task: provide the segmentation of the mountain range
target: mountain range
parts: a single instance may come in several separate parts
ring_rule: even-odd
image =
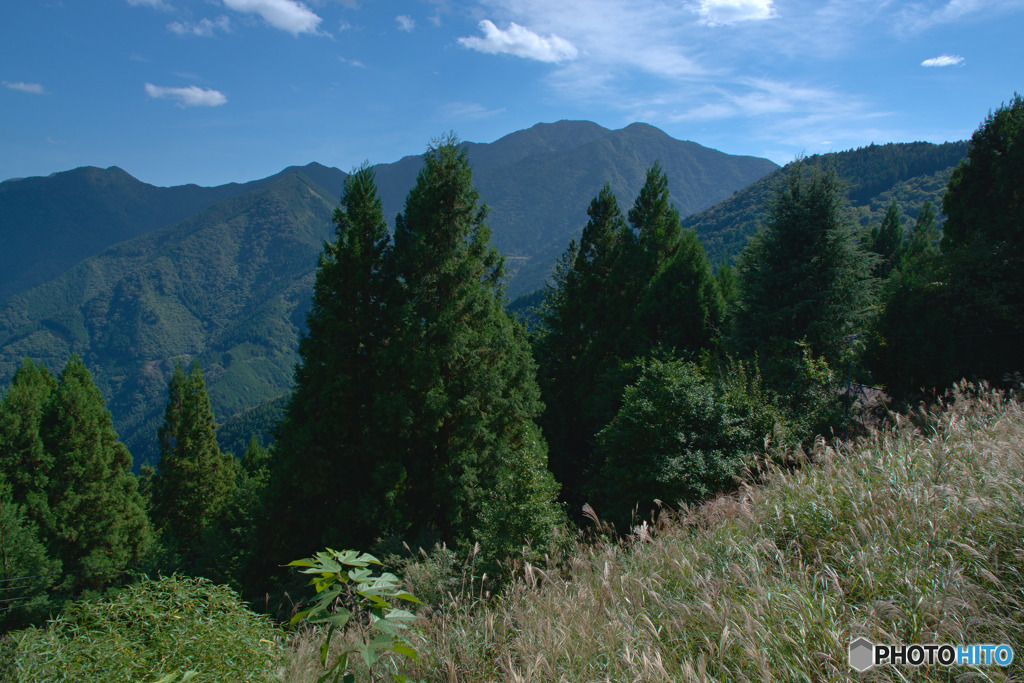
[[[176,360],[201,362],[217,418],[236,427],[289,389],[319,253],[334,229],[330,219],[347,175],[342,170],[314,163],[247,183],[206,188],[194,185],[160,188],[140,182],[121,169],[82,168],[46,177],[0,182],[0,388],[26,356],[58,371],[72,351],[82,356],[107,399],[119,432],[140,465],[157,457],[156,434],[166,398],[166,382]],[[541,287],[556,258],[585,225],[587,204],[607,182],[626,211],[642,184],[647,169],[658,159],[668,176],[671,200],[705,242],[715,263],[733,258],[757,226],[760,207],[780,169],[768,159],[732,156],[672,137],[645,123],[611,131],[590,122],[541,124],[486,144],[464,143],[474,170],[474,181],[489,211],[494,244],[505,254],[511,275],[506,288],[510,297],[529,293]],[[905,213],[916,216],[915,201],[926,195],[934,201],[952,165],[965,155],[965,145],[885,145],[812,160],[836,165],[848,179],[861,221],[881,220],[890,196],[905,199]],[[392,224],[423,162],[420,155],[373,167],[387,217]]]

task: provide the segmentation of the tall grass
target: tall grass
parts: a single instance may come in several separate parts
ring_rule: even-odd
[[[894,425],[848,446],[819,443],[800,468],[781,468],[765,461],[738,494],[723,496],[692,510],[666,515],[625,542],[582,543],[555,569],[546,571],[527,565],[501,595],[488,601],[466,591],[426,618],[416,676],[435,681],[650,681],[1009,680],[1024,678],[1024,412],[1013,396],[964,384],[945,402],[910,416],[893,416]],[[848,666],[848,643],[861,635],[874,642],[1010,643],[1018,653],[1012,668],[879,666],[859,675]]]

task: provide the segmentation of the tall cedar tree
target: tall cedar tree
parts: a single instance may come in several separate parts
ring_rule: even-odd
[[[521,326],[510,319],[502,307],[502,260],[492,246],[464,151],[451,138],[429,149],[424,166],[397,222],[394,248],[390,246],[371,171],[365,168],[349,177],[336,219],[338,239],[322,257],[294,392],[275,445],[276,459],[268,503],[270,553],[291,558],[329,544],[366,547],[377,539],[405,539],[424,544],[434,540],[471,544],[477,539],[493,559],[512,551],[528,539],[543,544],[559,520],[554,479],[546,469],[546,446],[533,420],[540,408],[534,368]]]
[[[724,304],[702,246],[694,233],[681,231],[678,212],[670,203],[667,178],[657,163],[652,166],[629,214],[629,228],[624,224],[611,191],[606,185],[587,211],[590,217],[578,247],[574,242],[558,264],[553,284],[547,288],[540,333],[536,346],[547,408],[542,422],[552,444],[552,468],[564,486],[564,496],[574,507],[583,502],[588,482],[596,472],[594,435],[616,414],[624,387],[635,378],[634,358],[655,352],[694,353],[713,343],[724,317]]]
[[[480,205],[465,152],[451,135],[428,149],[424,166],[406,200],[405,211],[396,218],[395,252],[398,277],[403,287],[402,323],[397,343],[387,350],[385,371],[398,378],[387,385],[399,387],[401,424],[397,444],[404,473],[404,489],[397,501],[403,524],[399,531],[406,537],[430,535],[470,543],[477,538],[493,558],[519,549],[526,538],[543,546],[561,518],[554,499],[558,488],[547,467],[547,446],[534,420],[541,410],[535,367],[522,325],[510,318],[503,308],[503,260],[490,242],[490,228],[485,224],[486,206]]]
[[[931,246],[937,234],[928,214],[919,232],[916,226],[907,250],[911,253],[903,267],[899,282],[888,291],[878,328],[880,339],[873,355],[876,376],[898,394],[943,388],[964,376],[999,381],[1005,373],[1024,369],[1024,213],[1024,196],[1020,190],[1024,176],[1024,99],[1019,94],[984,120],[969,142],[967,158],[954,169],[942,204],[947,217],[937,256]]]
[[[377,404],[387,401],[394,388],[386,385],[383,351],[393,341],[397,286],[392,263],[392,249],[372,170],[366,165],[347,177],[340,205],[334,213],[335,241],[324,245],[316,277],[311,311],[307,315],[307,331],[298,348],[301,360],[295,372],[296,385],[277,433],[275,449],[276,459],[268,490],[267,521],[272,542],[283,554],[280,559],[298,557],[325,546],[365,548],[394,521],[395,497],[402,483],[401,465],[383,445],[395,428],[387,423],[393,411]]]
[[[43,441],[43,420],[58,388],[57,379],[45,368],[25,359],[14,375],[0,405],[0,465],[11,487],[13,500],[24,505],[27,517],[42,530],[51,529],[54,523],[50,508],[48,491],[56,460],[55,455],[46,448]]]
[[[546,407],[541,422],[551,448],[550,460],[552,472],[563,487],[562,496],[576,507],[583,502],[582,486],[592,473],[593,436],[613,413],[595,403],[597,378],[608,368],[617,365],[616,347],[620,332],[629,325],[633,310],[626,304],[622,256],[634,239],[625,222],[610,187],[606,184],[587,209],[589,220],[578,243],[574,239],[555,267],[552,284],[545,287],[545,298],[540,311],[540,333],[535,342],[535,351],[540,367],[539,379]]]
[[[878,256],[873,275],[881,279],[888,278],[894,269],[899,264],[902,257],[905,241],[898,207],[894,199],[888,208],[880,226],[873,228],[870,232],[867,248]]]
[[[131,465],[131,456],[117,436],[103,398],[82,361],[73,354],[57,381],[44,369],[26,361],[18,371],[5,397],[0,417],[0,458],[16,504],[23,505],[27,518],[36,524],[51,557],[60,561],[65,572],[72,572],[67,582],[85,585],[102,581],[143,557],[152,543],[152,535]]]
[[[220,451],[216,438],[216,426],[202,371],[197,362],[193,363],[187,375],[181,363],[177,362],[168,386],[168,400],[163,423],[158,432],[161,451],[157,474],[152,483],[152,500],[153,520],[168,544],[179,550],[193,550],[198,547],[207,531],[217,525],[225,513],[234,493],[235,481],[233,456]]]
[[[782,182],[769,206],[765,223],[751,239],[739,259],[737,269],[741,286],[736,315],[736,332],[738,345],[749,352],[758,352],[762,359],[796,360],[802,355],[798,342],[805,341],[811,353],[835,364],[848,348],[845,336],[861,332],[868,320],[874,292],[873,259],[856,241],[841,182],[833,170],[824,171],[797,162]]]
[[[967,158],[955,168],[943,199],[943,210],[946,215],[941,246],[946,267],[947,299],[954,324],[947,333],[959,374],[997,380],[1007,371],[1024,371],[1024,190],[1024,97],[1016,93],[1011,101],[989,115],[970,140]]]

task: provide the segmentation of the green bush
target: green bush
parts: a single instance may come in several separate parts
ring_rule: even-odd
[[[283,634],[269,620],[250,611],[234,591],[202,579],[175,575],[157,580],[144,579],[105,599],[73,603],[44,628],[33,628],[11,634],[18,646],[14,657],[18,681],[122,681],[189,680],[195,683],[234,681],[274,681],[284,664]]]
[[[732,487],[749,453],[764,449],[764,439],[773,433],[779,415],[762,389],[758,375],[750,376],[742,364],[734,363],[712,376],[692,362],[649,360],[644,363],[642,375],[636,383],[626,388],[618,415],[598,434],[598,455],[603,461],[601,475],[593,490],[593,501],[606,509],[597,511],[617,524],[629,523],[631,510],[639,504],[642,517],[656,499],[669,504],[697,502]]]

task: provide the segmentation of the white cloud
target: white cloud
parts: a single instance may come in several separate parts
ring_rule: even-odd
[[[220,106],[227,102],[226,95],[216,90],[194,86],[180,88],[156,86],[146,82],[145,87],[146,92],[152,99],[168,99],[177,100],[180,107],[199,106]]]
[[[726,25],[747,21],[762,20],[771,18],[775,16],[772,0],[701,0],[697,12],[702,18],[701,22],[709,26]]]
[[[400,30],[407,32],[411,32],[415,26],[415,22],[409,15],[399,15],[394,18]]]
[[[223,0],[225,6],[235,11],[260,15],[267,23],[274,27],[296,35],[303,33],[317,33],[322,19],[304,4],[295,0]]]
[[[361,68],[366,68],[365,64],[358,60],[354,59],[350,59],[339,56],[338,58],[340,62],[356,67]]]
[[[229,17],[223,15],[213,20],[205,18],[194,24],[186,22],[173,22],[167,25],[168,30],[179,35],[187,35],[192,34],[203,37],[211,37],[217,29],[227,32],[230,32],[230,21]]]
[[[921,62],[921,66],[928,67],[936,67],[957,66],[962,65],[965,61],[963,57],[956,55],[942,55],[934,58],[927,59]]]
[[[37,83],[15,82],[2,81],[2,84],[6,87],[10,89],[22,92],[39,95],[45,94],[46,91],[42,85]]]
[[[162,0],[127,0],[128,4],[134,6],[146,6],[166,11],[172,8]]]
[[[497,54],[502,53],[545,62],[558,62],[575,59],[579,52],[572,43],[553,33],[546,38],[512,21],[508,29],[503,31],[492,22],[486,19],[479,22],[479,27],[484,33],[483,37],[476,36],[459,38],[458,42],[465,47],[489,54]]]
[[[438,110],[438,114],[442,119],[469,120],[481,120],[490,118],[501,115],[506,111],[505,108],[489,109],[478,103],[462,102],[453,102],[442,106]]]

